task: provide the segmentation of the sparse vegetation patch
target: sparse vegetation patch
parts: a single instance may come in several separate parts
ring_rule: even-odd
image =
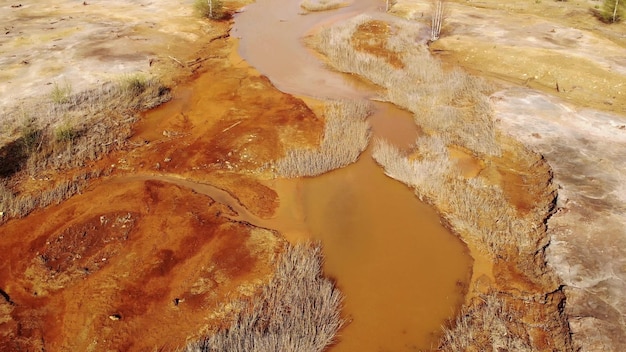
[[[8,128],[3,136],[4,144],[0,145],[0,179],[4,185],[5,190],[0,200],[0,210],[5,214],[4,219],[24,216],[34,209],[65,199],[79,191],[90,177],[80,177],[56,183],[52,190],[31,193],[21,195],[8,187],[20,181],[8,182],[12,179],[16,180],[25,175],[34,178],[43,171],[59,171],[85,166],[87,162],[95,160],[105,153],[122,147],[131,133],[131,124],[136,120],[135,113],[158,105],[170,99],[169,90],[154,80],[132,76],[124,79],[118,84],[109,83],[95,89],[72,95],[61,104],[57,102],[37,102],[14,109],[5,116],[5,121],[13,121],[14,128]]]
[[[548,321],[553,321],[557,328],[550,342],[567,349],[571,342],[567,333],[566,322],[556,309],[545,315],[533,316],[532,312],[517,308],[517,304],[523,302],[541,305],[558,289],[554,276],[545,269],[544,249],[548,242],[545,221],[553,209],[555,193],[554,186],[549,182],[536,186],[539,199],[526,210],[521,211],[513,204],[499,184],[481,174],[472,178],[463,177],[447,152],[450,147],[462,147],[480,159],[495,162],[505,155],[514,161],[516,169],[548,173],[544,160],[521,145],[501,135],[496,131],[488,96],[494,89],[483,80],[472,77],[459,70],[444,70],[438,61],[431,57],[425,45],[427,37],[419,46],[420,34],[419,25],[398,20],[391,23],[398,35],[388,39],[387,50],[402,58],[404,66],[391,65],[388,60],[357,50],[350,43],[357,29],[372,19],[366,16],[358,16],[342,24],[321,30],[311,43],[327,57],[331,64],[340,71],[358,74],[385,88],[388,100],[414,113],[415,122],[428,134],[417,140],[413,153],[406,154],[381,139],[376,142],[372,156],[385,170],[386,174],[414,188],[418,197],[434,205],[451,228],[480,252],[490,258],[496,268],[504,266],[524,279],[523,289],[510,289],[511,282],[498,282],[495,289],[498,299],[486,298],[486,304],[474,303],[465,308],[470,317],[456,323],[472,325],[447,332],[448,341],[466,339],[480,333],[485,338],[477,350],[508,348],[512,350],[539,349],[545,342],[545,334],[535,333]],[[467,350],[467,346],[456,349],[454,342],[441,342],[446,350]],[[524,316],[522,325],[510,320]],[[509,309],[503,302],[513,303],[515,311]],[[559,307],[556,299],[550,307]]]

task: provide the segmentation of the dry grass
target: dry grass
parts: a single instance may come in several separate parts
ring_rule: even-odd
[[[325,129],[319,148],[315,149],[293,149],[288,151],[285,157],[276,161],[273,166],[276,174],[281,177],[315,176],[347,165],[356,161],[363,150],[367,147],[371,133],[369,124],[366,120],[370,113],[371,108],[369,103],[360,101],[339,101],[326,103],[325,112]]]
[[[331,10],[335,9],[340,8],[346,5],[345,1],[339,0],[305,0],[299,5],[302,9],[308,12],[314,12]]]
[[[434,205],[455,231],[463,235],[466,240],[471,240],[484,252],[496,260],[517,260],[534,256],[545,244],[545,229],[543,221],[551,210],[549,202],[538,202],[534,210],[525,214],[520,214],[507,198],[499,187],[489,184],[481,176],[467,180],[459,175],[452,165],[445,142],[437,137],[423,137],[417,140],[415,149],[419,152],[419,158],[414,159],[404,155],[396,148],[384,141],[378,140],[374,147],[373,156],[378,164],[383,167],[387,175],[414,188],[418,197]],[[540,156],[529,153],[525,161],[530,169],[535,162],[541,162]]]
[[[131,124],[136,120],[136,113],[156,106],[170,99],[169,90],[161,85],[156,80],[144,80],[125,80],[119,84],[109,83],[99,88],[72,95],[61,101],[48,100],[31,103],[14,109],[1,118],[9,125],[0,137],[0,177],[4,187],[3,195],[0,199],[0,212],[4,212],[4,218],[24,216],[35,208],[61,201],[80,191],[89,177],[57,182],[52,190],[40,190],[24,195],[14,194],[13,190],[23,177],[37,178],[38,173],[52,171],[61,172],[72,168],[83,167],[89,162],[98,159],[101,155],[124,146],[127,139],[131,134]]]
[[[445,71],[437,60],[431,57],[424,44],[415,43],[421,32],[417,24],[398,20],[392,24],[394,33],[400,33],[387,43],[387,50],[402,58],[404,68],[393,67],[387,60],[355,49],[350,45],[351,39],[358,27],[372,20],[369,16],[361,15],[339,25],[321,30],[312,41],[315,48],[327,56],[332,65],[339,71],[358,74],[387,89],[387,99],[392,102],[414,113],[416,122],[429,134],[436,134],[449,143],[461,146],[483,155],[499,155],[501,151],[498,145],[488,95],[492,89],[485,81],[468,75],[459,70]]]
[[[95,170],[90,172],[84,172],[77,175],[68,180],[64,180],[57,183],[53,186],[44,190],[33,192],[28,194],[18,195],[14,194],[4,182],[0,183],[0,225],[12,218],[17,218],[24,217],[37,208],[43,208],[49,205],[58,204],[62,201],[74,195],[82,192],[88,184],[89,179],[95,178],[101,176],[101,170]]]
[[[522,316],[516,311],[507,306],[504,299],[495,292],[479,296],[481,302],[462,312],[451,327],[444,327],[444,335],[439,346],[440,350],[457,352],[466,351],[504,351],[529,352],[534,351],[530,337],[526,332],[521,321]]]
[[[340,314],[342,296],[331,281],[322,276],[322,254],[320,245],[302,244],[293,247],[288,247],[281,258],[274,276],[261,293],[255,297],[253,302],[237,314],[230,326],[189,345],[182,351],[191,352],[221,351],[238,352],[301,351],[311,352],[322,351],[333,342],[334,336],[343,324]]]

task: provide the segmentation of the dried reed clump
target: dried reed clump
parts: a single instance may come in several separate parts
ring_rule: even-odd
[[[325,128],[320,146],[316,149],[290,149],[283,158],[276,161],[273,166],[277,175],[284,177],[315,176],[347,165],[356,161],[363,150],[367,147],[370,136],[370,127],[366,119],[370,114],[371,106],[367,101],[336,101],[327,103],[325,109]]]
[[[331,10],[339,8],[345,6],[347,2],[340,0],[305,0],[299,5],[302,9],[308,12],[314,12]]]
[[[438,350],[458,352],[465,351],[534,351],[533,344],[523,325],[521,314],[506,305],[504,298],[492,292],[479,296],[481,302],[461,312],[452,326],[443,328],[444,333]]]
[[[419,159],[410,159],[393,146],[379,139],[374,146],[373,157],[384,169],[387,175],[413,187],[418,197],[433,204],[455,231],[462,234],[466,240],[473,238],[480,249],[497,260],[515,260],[534,256],[545,244],[545,231],[543,220],[550,209],[538,206],[534,211],[522,214],[509,202],[500,188],[486,183],[481,177],[467,179],[460,177],[453,168],[445,142],[439,137],[421,137],[417,142],[415,147],[419,154]]]
[[[459,70],[448,72],[444,71],[439,62],[430,56],[424,44],[416,43],[420,35],[418,24],[398,20],[392,23],[396,27],[395,33],[401,33],[388,41],[386,48],[402,58],[404,68],[396,68],[383,58],[359,51],[350,45],[351,39],[359,26],[372,20],[369,16],[361,15],[339,25],[321,30],[311,42],[314,47],[327,56],[331,64],[339,71],[358,74],[387,89],[387,99],[395,104],[414,112],[416,122],[429,134],[438,134],[449,143],[455,144],[485,155],[499,155],[501,151],[496,140],[496,132],[488,99],[488,94],[492,88],[483,80],[470,76]]]
[[[193,343],[188,344],[183,351],[190,352],[224,351],[235,352],[299,351],[315,352],[323,350],[332,343],[335,335],[344,323],[340,315],[342,296],[330,280],[322,276],[322,253],[320,244],[301,244],[286,249],[281,258],[274,276],[250,305],[239,312],[229,327]]]

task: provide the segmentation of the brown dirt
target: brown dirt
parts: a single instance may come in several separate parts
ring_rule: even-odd
[[[400,53],[390,50],[387,44],[389,37],[393,34],[388,23],[380,20],[372,20],[358,26],[352,38],[351,44],[358,50],[368,53],[387,60],[394,68],[403,68],[404,64],[401,59]]]
[[[117,178],[92,180],[89,190],[59,205],[36,211],[21,220],[11,220],[0,227],[0,251],[4,254],[0,269],[0,288],[11,301],[0,297],[0,350],[150,350],[160,347],[175,347],[219,325],[231,308],[227,303],[251,296],[272,272],[275,254],[282,249],[282,241],[272,232],[231,220],[232,210],[206,196],[187,188],[159,181],[143,181],[124,178],[131,175],[162,174],[214,185],[224,189],[258,217],[270,217],[279,205],[276,192],[260,183],[263,165],[283,154],[285,144],[316,144],[322,131],[322,123],[302,101],[277,91],[269,82],[231,55],[236,42],[228,39],[228,23],[212,23],[210,37],[176,54],[183,67],[171,60],[164,60],[161,67],[180,84],[175,90],[173,101],[143,116],[125,150],[111,154],[86,168],[104,170]],[[13,180],[23,192],[37,192],[80,171],[70,170],[63,173],[45,172],[30,180],[19,175]],[[108,62],[118,58],[99,58]]]

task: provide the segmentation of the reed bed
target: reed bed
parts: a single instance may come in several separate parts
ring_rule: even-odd
[[[526,332],[521,321],[522,317],[518,311],[507,306],[505,299],[493,291],[479,297],[480,302],[461,313],[451,327],[444,327],[444,334],[438,350],[458,352],[471,351],[505,351],[528,352],[535,351],[530,338]]]
[[[384,58],[356,50],[350,44],[356,30],[360,26],[372,20],[371,16],[361,15],[353,18],[339,25],[322,29],[309,43],[329,58],[331,65],[339,71],[358,74],[387,89],[386,99],[414,113],[416,122],[429,134],[437,134],[449,143],[458,145],[484,155],[500,155],[501,151],[496,140],[496,133],[488,97],[493,88],[485,81],[468,75],[460,70],[445,71],[437,60],[431,57],[424,43],[417,42],[420,31],[419,24],[398,20],[393,23],[396,32],[401,34],[388,41],[387,49],[402,58],[403,68],[395,68]]]
[[[360,101],[345,101],[328,102],[325,107],[325,124],[324,133],[319,147],[315,149],[289,149],[284,157],[274,162],[273,168],[278,176],[287,178],[305,176],[315,176],[347,165],[356,161],[361,153],[367,147],[371,133],[369,124],[366,120],[371,112],[371,106],[368,102]]]
[[[455,231],[462,234],[466,240],[472,239],[484,253],[488,254],[495,260],[516,260],[521,257],[533,256],[545,245],[545,226],[542,221],[550,211],[549,205],[540,206],[540,202],[535,210],[526,214],[520,214],[507,198],[499,187],[489,184],[481,177],[466,179],[460,176],[454,168],[448,152],[445,141],[437,137],[421,137],[415,144],[420,158],[409,158],[401,153],[397,148],[382,140],[377,140],[373,150],[373,156],[377,163],[383,167],[387,175],[412,187],[419,198],[433,204]]]
[[[333,342],[337,332],[344,323],[340,315],[342,296],[330,280],[322,276],[322,253],[320,245],[307,243],[288,247],[282,255],[273,278],[263,289],[260,295],[256,295],[251,303],[242,309],[235,317],[229,326],[186,346],[182,351],[191,352],[225,351],[234,352],[306,351],[311,352],[322,351]]]

